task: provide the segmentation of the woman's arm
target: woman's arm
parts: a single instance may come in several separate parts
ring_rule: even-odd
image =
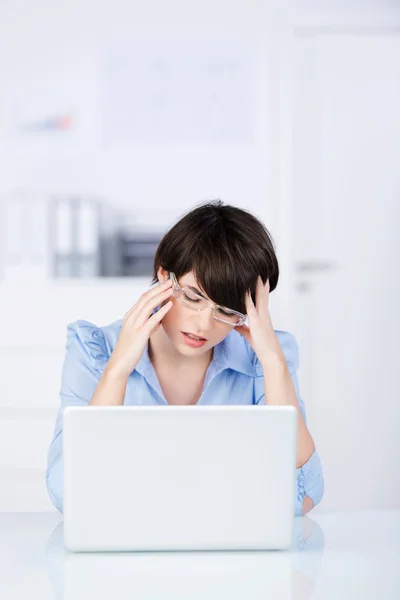
[[[104,337],[100,329],[87,321],[78,321],[69,325],[67,329],[67,336],[66,353],[62,372],[60,396],[60,404],[57,415],[53,436],[47,454],[46,485],[51,502],[62,514],[63,510],[63,413],[65,408],[69,406],[88,406],[96,390],[109,358]]]
[[[130,310],[125,315],[117,343],[111,355],[90,402],[90,406],[114,406],[123,404],[129,375],[136,367],[148,343],[149,337],[160,327],[162,319],[171,308],[172,302],[168,300],[173,296],[172,281],[168,280],[144,293]]]
[[[315,445],[312,437],[306,426],[300,407],[290,372],[283,354],[282,361],[278,361],[274,364],[262,365],[264,373],[264,391],[267,405],[292,405],[298,410],[297,458],[296,468],[299,468],[306,463],[315,451]]]
[[[324,491],[324,480],[321,462],[307,428],[306,412],[304,402],[300,395],[297,374],[299,363],[299,352],[297,343],[293,335],[284,331],[276,331],[276,335],[286,363],[286,368],[277,373],[265,365],[263,366],[257,358],[255,366],[256,371],[255,386],[255,403],[272,405],[291,404],[298,409],[298,442],[296,468],[297,485],[295,503],[295,513],[297,517],[309,512],[321,501]],[[284,384],[282,372],[285,373]]]
[[[314,506],[321,500],[324,488],[322,470],[319,458],[315,450],[315,445],[310,433],[307,428],[305,415],[304,404],[300,399],[296,374],[299,364],[299,355],[297,343],[293,335],[287,332],[274,330],[269,309],[269,280],[265,284],[259,276],[256,292],[256,303],[254,304],[250,291],[246,293],[245,299],[249,325],[243,325],[235,329],[243,336],[254,352],[256,359],[255,368],[256,372],[255,385],[255,403],[259,404],[263,398],[265,404],[272,405],[293,405],[298,411],[298,422],[297,459],[296,463],[298,488],[296,498],[296,515],[302,515],[311,505],[310,499]],[[259,395],[261,382],[264,393]],[[307,495],[309,500],[304,501]]]
[[[117,370],[106,366],[89,404],[91,406],[116,406],[123,405],[125,396],[128,379],[128,375]]]
[[[264,373],[264,391],[267,405],[276,405],[289,404],[295,406],[298,411],[298,435],[296,471],[297,481],[297,491],[295,503],[295,512],[296,516],[304,515],[311,511],[322,498],[324,490],[324,483],[321,463],[312,438],[307,428],[305,408],[299,393],[296,371],[290,373],[288,366],[284,376],[281,372],[277,374],[269,372],[269,377]]]
[[[304,515],[311,511],[314,507],[314,504],[310,497],[306,495],[304,498],[303,502],[302,511],[302,515]]]

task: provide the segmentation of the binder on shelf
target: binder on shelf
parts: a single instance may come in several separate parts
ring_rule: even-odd
[[[49,202],[47,197],[35,197],[28,203],[26,217],[29,229],[29,255],[30,263],[29,270],[31,275],[35,280],[49,278],[49,260],[50,256],[49,249],[49,242],[47,234],[49,214]]]
[[[4,204],[4,231],[3,254],[3,275],[5,279],[13,279],[18,277],[23,267],[24,256],[23,245],[23,233],[22,218],[23,206],[20,194],[16,195],[12,194],[11,196],[6,198]]]
[[[74,197],[72,198],[54,198],[52,202],[52,214],[50,232],[53,261],[52,273],[55,278],[95,277],[100,275],[99,245],[100,237],[100,230],[99,207],[97,200]]]
[[[77,213],[76,260],[79,277],[94,277],[100,275],[100,218],[98,201],[91,199],[80,200],[77,205]]]
[[[1,236],[0,275],[8,280],[17,279],[40,279],[47,278],[49,274],[49,252],[48,239],[46,233],[48,214],[48,200],[35,193],[20,189],[13,191],[2,200],[1,207]]]
[[[120,233],[121,259],[122,267],[124,276],[152,276],[154,257],[159,243],[162,237],[161,232],[138,229]]]
[[[56,278],[66,278],[73,277],[74,272],[73,233],[74,226],[72,205],[70,199],[58,198],[53,198],[51,204],[51,217],[49,221],[49,236],[51,241],[52,257],[52,276]]]

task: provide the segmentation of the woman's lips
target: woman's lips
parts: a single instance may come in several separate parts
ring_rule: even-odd
[[[184,334],[193,336],[200,339],[204,341],[207,341],[207,339],[192,333],[193,332],[183,332]]]
[[[207,340],[205,339],[196,340],[191,338],[184,332],[182,332],[183,337],[186,344],[192,347],[200,347],[205,344]]]

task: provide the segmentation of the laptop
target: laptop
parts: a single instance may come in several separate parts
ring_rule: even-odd
[[[70,551],[266,550],[288,549],[291,545],[294,520],[296,485],[297,413],[294,406],[238,405],[171,406],[67,407],[63,415],[64,546]]]

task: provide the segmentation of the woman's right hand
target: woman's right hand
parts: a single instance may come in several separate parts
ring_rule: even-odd
[[[125,315],[119,337],[115,347],[106,366],[106,370],[127,377],[134,369],[138,363],[144,351],[150,336],[160,327],[162,318],[165,316],[172,306],[172,302],[169,301],[157,311],[154,315],[150,316],[154,309],[172,296],[172,282],[169,280],[160,284],[148,291],[142,294],[138,301]]]

